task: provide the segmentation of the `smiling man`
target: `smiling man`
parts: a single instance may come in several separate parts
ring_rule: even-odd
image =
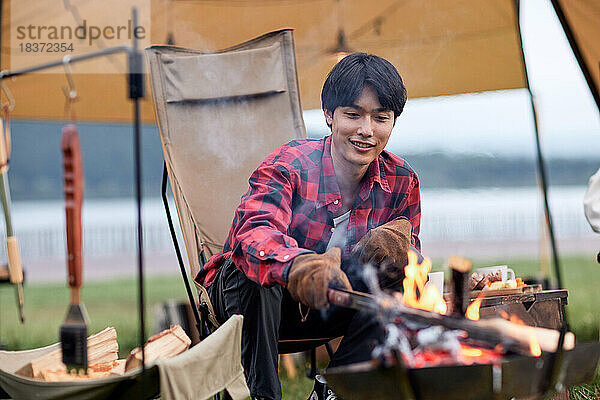
[[[400,76],[391,63],[377,56],[355,53],[344,58],[330,71],[322,91],[322,103],[326,122],[333,133],[320,140],[295,140],[273,151],[250,177],[248,190],[237,209],[223,252],[212,257],[195,279],[198,283],[206,286],[218,320],[222,323],[233,314],[243,314],[242,361],[252,398],[281,399],[281,390],[277,370],[279,340],[344,336],[329,366],[339,366],[370,359],[372,346],[382,339],[382,329],[371,315],[328,306],[327,287],[356,288],[360,285],[360,268],[365,263],[376,265],[381,286],[390,290],[400,290],[408,248],[419,249],[420,198],[418,177],[405,160],[384,150],[396,121],[406,103],[406,91]],[[310,400],[334,400],[335,396],[321,381],[317,381]]]

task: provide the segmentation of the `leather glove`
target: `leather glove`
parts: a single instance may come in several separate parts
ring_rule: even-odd
[[[402,290],[402,281],[405,277],[404,268],[408,263],[408,258],[407,253],[410,246],[410,241],[412,233],[412,224],[406,219],[400,219],[391,221],[372,229],[365,234],[352,250],[352,254],[362,265],[370,264],[377,268],[377,275],[380,287],[386,289]]]
[[[329,304],[327,297],[327,290],[329,286],[348,289],[352,289],[349,281],[346,275],[341,269],[341,250],[338,248],[333,248],[323,254],[305,254],[295,257],[288,278],[288,289],[293,299],[299,301],[313,309],[318,309],[327,308]]]

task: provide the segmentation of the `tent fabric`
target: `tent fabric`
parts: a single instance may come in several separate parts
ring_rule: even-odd
[[[162,399],[206,399],[221,391],[226,389],[234,400],[243,399],[249,396],[249,390],[246,385],[241,362],[241,336],[243,317],[235,314],[206,339],[187,351],[173,358],[157,361],[147,366],[146,373],[143,377],[140,369],[128,372],[124,375],[84,381],[64,382],[45,382],[15,375],[14,372],[30,361],[60,347],[58,343],[47,347],[24,351],[0,351],[0,386],[7,396],[17,399],[81,399],[86,400],[113,399],[153,398],[160,394]]]
[[[597,106],[600,107],[600,96],[599,92],[600,84],[600,75],[599,71],[600,57],[600,22],[600,3],[596,0],[551,0],[558,5],[564,14],[568,27],[563,27],[570,30],[573,36],[575,43],[571,43],[572,48],[576,46],[581,54],[582,59],[578,61],[582,69],[586,68],[588,75],[586,78],[591,80],[588,84],[594,95]]]
[[[265,1],[230,1],[156,2],[153,23],[153,40],[165,38],[170,31],[178,45],[205,48],[217,48],[224,47],[281,27],[293,27],[295,31],[296,49],[302,101],[304,109],[320,108],[320,91],[326,75],[338,60],[335,52],[340,31],[344,32],[348,50],[373,53],[390,60],[398,69],[405,80],[409,97],[424,97],[526,87],[525,83],[516,18],[516,5],[514,0],[443,0],[413,1],[381,0],[375,4],[361,0]]]
[[[406,82],[409,97],[413,98],[525,87],[525,83],[516,22],[515,0],[445,0],[413,1],[381,0],[375,5],[361,0],[261,1],[239,0],[207,1],[182,1],[152,0],[151,39],[153,44],[164,44],[171,33],[177,45],[212,52],[272,31],[290,27],[294,29],[302,103],[304,109],[320,108],[320,91],[326,74],[337,61],[336,48],[342,32],[349,50],[373,53],[389,59],[399,70]],[[80,68],[74,64],[72,73],[81,99],[75,106],[79,120],[131,121],[131,104],[127,97],[126,77],[118,74],[79,74]],[[17,100],[13,118],[64,119],[62,84],[66,83],[60,68],[53,74],[23,76],[7,83]],[[43,17],[44,25],[55,25],[52,20],[75,9],[61,9],[51,0],[38,0],[29,7],[21,4],[16,20],[39,14],[39,10],[54,10]],[[2,68],[9,69],[11,20],[10,1],[3,3]],[[102,2],[73,0],[74,5],[87,12],[108,13]],[[142,103],[142,117],[145,122],[155,122],[149,95]],[[125,55],[90,61],[110,68],[113,63],[125,64]]]
[[[164,155],[190,262],[192,277],[199,271],[199,254],[204,250],[207,257],[222,250],[235,210],[248,186],[248,177],[273,149],[293,139],[306,137],[298,90],[292,30],[281,30],[215,53],[209,53],[169,46],[154,46],[147,49],[146,54],[149,62],[153,96]]]
[[[409,98],[414,98],[526,87],[516,24],[516,0],[444,0],[414,1],[380,0],[377,5],[359,0],[261,1],[244,0],[188,1],[152,0],[151,41],[155,44],[165,43],[170,33],[179,46],[200,49],[206,52],[224,48],[270,31],[290,27],[295,29],[299,79],[303,109],[320,108],[319,94],[325,75],[337,61],[335,49],[341,31],[350,50],[374,53],[391,60],[406,80]],[[75,106],[79,120],[94,121],[128,121],[132,119],[131,104],[127,97],[126,77],[119,74],[81,74],[76,64],[72,73],[81,99]],[[7,83],[16,100],[13,118],[64,119],[63,71],[59,68],[52,74],[38,74],[23,76]],[[600,45],[596,38],[600,37],[600,10],[596,0],[553,0],[561,6],[598,92],[599,76]],[[57,8],[54,0],[40,0],[19,7],[14,21],[29,20],[32,15],[40,15],[45,25],[57,25],[54,20],[78,8],[99,13],[109,12],[102,2],[75,0],[70,2],[77,6],[70,9]],[[10,69],[11,2],[2,3],[2,70]],[[155,123],[151,100],[148,95],[141,103],[143,121],[149,123]],[[113,63],[126,64],[126,55],[118,55],[110,58],[88,61],[110,68]],[[53,10],[40,14],[39,10]]]

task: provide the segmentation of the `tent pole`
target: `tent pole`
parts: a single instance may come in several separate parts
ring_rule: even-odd
[[[522,35],[520,27],[520,0],[515,0],[515,10],[517,21],[516,27],[518,31],[522,61],[524,68],[524,72],[526,80],[526,88],[529,94],[530,102],[533,118],[535,134],[538,172],[543,196],[545,216],[551,243],[554,269],[556,277],[556,282],[559,288],[563,288],[559,259],[555,237],[551,213],[549,206],[547,178],[544,159],[541,148],[540,138],[537,115],[534,96],[531,90],[529,77],[523,48]]]
[[[145,331],[145,300],[144,295],[143,240],[142,213],[142,173],[141,150],[141,135],[140,98],[144,97],[144,68],[143,56],[138,50],[137,34],[134,34],[132,40],[132,49],[129,54],[128,63],[129,72],[128,76],[129,92],[129,98],[134,100],[134,108],[133,112],[134,124],[134,156],[135,188],[137,215],[137,255],[138,273],[139,325],[139,334],[142,359],[142,372],[141,376],[142,384],[142,388],[141,395],[142,399],[146,398],[145,380],[146,380],[145,349],[144,347],[146,338]],[[138,15],[137,8],[133,6],[132,13],[132,18],[134,29],[137,29],[138,23]]]
[[[586,63],[577,41],[571,29],[571,27],[558,0],[551,0],[552,5],[559,20],[576,59],[585,78],[598,109],[600,110],[600,94],[597,86],[594,81],[593,76]]]

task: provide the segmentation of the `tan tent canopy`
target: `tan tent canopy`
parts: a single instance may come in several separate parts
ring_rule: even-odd
[[[404,76],[410,97],[422,97],[525,87],[522,66],[514,0],[399,1],[381,0],[375,8],[371,3],[358,0],[203,1],[152,0],[151,5],[151,40],[153,44],[164,44],[170,36],[177,45],[202,50],[218,50],[283,27],[294,27],[301,96],[304,109],[320,108],[320,89],[326,74],[336,62],[340,50],[361,51],[377,54],[393,62]],[[122,121],[130,120],[131,108],[126,97],[126,84],[122,75],[104,74],[82,74],[75,77],[81,100],[77,107],[79,119]],[[18,103],[13,116],[24,118],[60,119],[64,117],[62,86],[66,81],[57,74],[20,77],[8,84]],[[44,17],[47,25],[59,14],[72,12],[68,10],[59,11],[55,9],[61,6],[50,0],[41,0],[14,10],[12,20],[23,21],[40,10],[55,10]],[[2,22],[2,68],[9,68],[11,24],[10,2],[4,0]],[[100,13],[108,13],[102,2],[70,1],[89,12],[92,6]],[[148,98],[143,103],[142,114],[145,122],[154,122],[154,116]],[[109,68],[114,59],[94,62],[103,62]]]
[[[551,0],[566,35],[568,39],[598,107],[600,110],[600,40],[600,2],[593,0]]]
[[[320,89],[326,74],[336,62],[341,50],[369,52],[385,57],[395,64],[405,79],[410,97],[424,97],[525,87],[516,13],[516,0],[437,0],[423,1],[401,0],[380,0],[375,8],[372,3],[354,0],[151,0],[151,44],[164,44],[170,36],[176,45],[205,51],[222,49],[268,32],[286,27],[294,28],[302,104],[304,109],[320,108]],[[76,82],[81,99],[77,107],[78,117],[85,120],[130,121],[131,111],[123,75],[107,74],[76,74]],[[581,54],[580,61],[588,71],[588,84],[599,85],[598,66],[600,47],[596,39],[600,36],[600,8],[595,0],[553,0],[555,7],[563,11],[563,27],[570,27],[572,46],[577,46]],[[55,75],[23,76],[8,84],[18,103],[13,116],[23,118],[60,119],[64,117],[62,86],[66,80]],[[11,21],[29,20],[36,14],[43,15],[44,24],[52,25],[53,20],[78,9],[82,12],[109,13],[117,11],[105,7],[104,2],[71,1],[71,9],[56,9],[64,6],[51,0],[23,2],[11,17],[10,1],[3,1],[2,24],[2,69],[9,69]],[[141,107],[144,122],[154,122],[154,116],[148,96]],[[118,60],[93,60],[107,65],[116,62],[125,63],[125,56]]]
[[[202,50],[218,50],[280,28],[289,27],[294,28],[302,103],[304,109],[320,108],[320,89],[326,73],[337,61],[337,50],[363,51],[380,55],[392,61],[404,76],[410,97],[424,97],[525,87],[517,27],[515,0],[433,0],[429,1],[381,0],[376,5],[359,0],[151,0],[151,44],[165,44],[169,35],[177,45]],[[593,0],[552,0],[566,31],[571,33],[571,45],[579,49],[579,60],[598,103],[600,46],[597,40],[600,35],[600,6]],[[123,75],[105,74],[76,74],[76,82],[81,99],[77,107],[79,119],[95,121],[130,121],[131,111]],[[58,75],[23,76],[8,84],[18,103],[13,116],[23,118],[60,119],[64,117],[62,87],[65,80]],[[104,2],[70,1],[74,6],[67,10],[52,0],[23,2],[11,19],[10,1],[2,1],[2,69],[9,69],[11,21],[29,20],[32,15],[42,15],[46,24],[51,25],[55,17],[84,7],[86,12],[109,13],[116,11],[105,7]],[[145,122],[155,122],[151,105],[147,97],[142,106],[142,115]],[[95,62],[114,63],[115,59]],[[125,56],[116,62],[125,63]]]

